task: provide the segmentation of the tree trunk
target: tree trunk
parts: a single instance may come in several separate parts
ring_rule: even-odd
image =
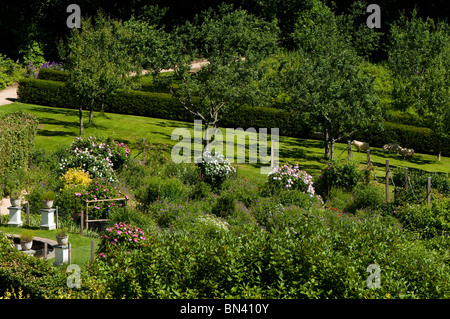
[[[94,98],[92,98],[91,101],[90,109],[89,120],[89,125],[92,125],[93,123],[93,112]]]
[[[105,95],[102,95],[101,102],[101,116],[104,116],[104,103]]]
[[[329,138],[328,131],[326,128],[324,131],[324,142],[325,152],[324,156],[325,154],[325,159],[329,160]]]
[[[441,139],[439,139],[438,148],[438,161],[441,161],[441,143],[442,145]]]
[[[331,136],[330,139],[330,159],[333,160],[334,158],[334,149],[335,141],[334,136]]]
[[[82,107],[80,104],[79,109],[79,117],[80,129],[79,133],[80,137],[82,136],[83,132],[83,120],[82,111]]]

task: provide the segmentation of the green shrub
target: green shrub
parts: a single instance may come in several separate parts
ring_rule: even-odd
[[[213,206],[212,211],[213,214],[219,217],[226,217],[232,215],[236,210],[236,199],[233,193],[224,192],[217,199],[216,204]]]
[[[322,175],[319,175],[314,183],[316,192],[322,196],[327,197],[332,187],[338,187],[348,192],[352,191],[360,181],[362,177],[362,172],[357,162],[351,161],[347,161],[333,160],[327,164],[326,168],[319,171]]]
[[[209,197],[210,196],[211,196],[212,189],[210,185],[206,183],[202,182],[198,183],[191,189],[190,199],[191,198],[195,200],[202,199]]]
[[[144,207],[146,208],[153,203],[157,201],[161,201],[165,200],[172,201],[179,201],[188,194],[180,180],[173,178],[163,179],[157,176],[154,176],[149,179],[146,186],[141,193],[137,195],[137,198]]]
[[[248,207],[252,206],[255,201],[260,195],[260,189],[264,184],[261,180],[255,179],[247,179],[239,178],[235,177],[227,180],[223,183],[221,193],[225,192],[233,194],[236,200],[240,202],[248,208]]]
[[[427,183],[428,183],[427,178],[431,176],[431,185],[432,189],[436,189],[440,193],[447,195],[450,195],[450,178],[449,174],[436,172],[429,172],[418,169],[408,168],[408,176],[412,187],[417,196],[419,194],[426,193]],[[396,187],[403,188],[405,187],[405,172],[404,168],[394,168],[392,174],[392,178]]]
[[[353,209],[365,209],[363,208],[377,209],[381,207],[385,201],[385,194],[383,188],[377,187],[379,186],[372,184],[367,185],[360,185],[356,187],[353,193],[354,200],[353,205]]]
[[[0,55],[0,90],[1,90],[13,84],[21,79],[25,74],[25,70],[22,68],[12,60],[1,54]]]
[[[60,82],[66,82],[68,78],[67,72],[63,71],[54,69],[40,68],[38,72],[38,79],[45,80],[55,81]]]
[[[447,197],[443,197],[435,201],[430,205],[426,204],[406,204],[398,208],[395,215],[405,226],[412,230],[420,233],[423,238],[429,238],[448,234],[450,230],[450,198]]]
[[[7,174],[12,171],[27,167],[28,161],[33,149],[35,136],[37,132],[38,120],[36,116],[22,112],[13,112],[11,113],[5,114],[0,117],[0,180],[5,181],[5,177],[7,180]]]

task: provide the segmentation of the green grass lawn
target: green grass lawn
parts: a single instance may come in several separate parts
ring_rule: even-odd
[[[84,136],[95,135],[108,136],[133,146],[144,138],[149,142],[155,144],[165,144],[170,147],[179,142],[171,139],[173,130],[177,128],[187,128],[193,137],[193,123],[182,122],[162,119],[108,113],[102,116],[98,113],[94,113],[94,125],[88,126],[88,111],[84,115],[85,129]],[[62,109],[16,102],[12,104],[0,106],[0,113],[15,111],[24,111],[37,115],[40,121],[34,147],[53,151],[60,147],[68,147],[73,139],[77,136],[79,131],[78,110]],[[280,136],[279,155],[280,163],[298,163],[301,168],[314,175],[327,164],[323,157],[324,150],[322,141],[302,139]],[[376,168],[376,177],[383,179],[385,175],[386,159],[389,159],[390,167],[403,167],[416,168],[432,172],[441,172],[450,173],[450,158],[443,156],[440,162],[435,155],[425,154],[416,154],[412,160],[404,160],[400,155],[384,153],[381,148],[371,148],[371,159]],[[245,178],[265,178],[260,172],[261,163],[247,164],[235,164],[241,176]],[[347,159],[346,144],[338,142],[335,147],[336,157]],[[358,153],[353,148],[353,158],[360,163],[366,163],[366,152]],[[139,150],[132,147],[133,154],[137,154]],[[225,129],[221,130],[225,137]]]
[[[101,239],[82,236],[78,234],[74,233],[68,233],[72,251],[71,256],[71,261],[73,264],[84,265],[85,263],[90,261],[91,255],[91,241],[94,240],[96,248],[99,243]],[[34,236],[56,240],[56,236],[57,230],[42,230],[38,227],[28,226],[25,225],[21,227],[17,228],[9,227],[5,225],[0,225],[0,231],[7,234],[20,234],[24,231],[30,229],[34,230]],[[53,264],[54,259],[48,259],[48,264]]]

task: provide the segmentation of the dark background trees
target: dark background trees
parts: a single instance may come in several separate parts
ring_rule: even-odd
[[[188,20],[193,19],[195,15],[210,8],[216,9],[221,3],[234,4],[235,8],[241,8],[258,17],[271,21],[276,17],[280,31],[280,44],[287,47],[293,46],[293,42],[290,36],[292,32],[299,12],[310,4],[311,0],[198,0],[188,1],[166,0],[133,0],[129,1],[109,0],[80,0],[76,2],[80,7],[83,16],[94,16],[100,8],[113,19],[129,20],[132,15],[136,17],[164,27],[169,31]],[[66,20],[69,15],[66,11],[67,6],[74,1],[68,0],[22,0],[20,1],[2,1],[0,15],[0,52],[15,60],[22,57],[21,51],[25,50],[34,40],[42,44],[47,60],[58,60],[57,42],[69,35],[69,30],[66,25]],[[429,17],[436,20],[450,17],[449,7],[446,0],[436,0],[424,2],[404,0],[386,0],[376,2],[380,5],[382,13],[382,44],[387,40],[387,34],[391,24],[399,17],[401,12],[411,12],[414,8],[418,8],[418,17]],[[346,0],[324,1],[336,14],[352,14],[353,3],[362,1]],[[385,49],[381,44],[381,49],[373,53],[376,60],[386,59]],[[358,17],[358,21],[365,22],[366,14]]]

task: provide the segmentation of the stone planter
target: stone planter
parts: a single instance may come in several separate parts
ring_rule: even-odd
[[[68,244],[68,240],[69,236],[65,236],[59,237],[61,236],[56,236],[56,238],[58,245],[63,246],[67,245]]]
[[[53,200],[43,200],[42,203],[43,203],[43,207],[44,209],[48,209],[52,208],[53,204]]]
[[[33,243],[33,241],[22,241],[20,242],[22,250],[31,250]]]
[[[20,206],[21,202],[21,199],[19,198],[11,198],[10,200],[11,204],[13,207],[17,207]]]

